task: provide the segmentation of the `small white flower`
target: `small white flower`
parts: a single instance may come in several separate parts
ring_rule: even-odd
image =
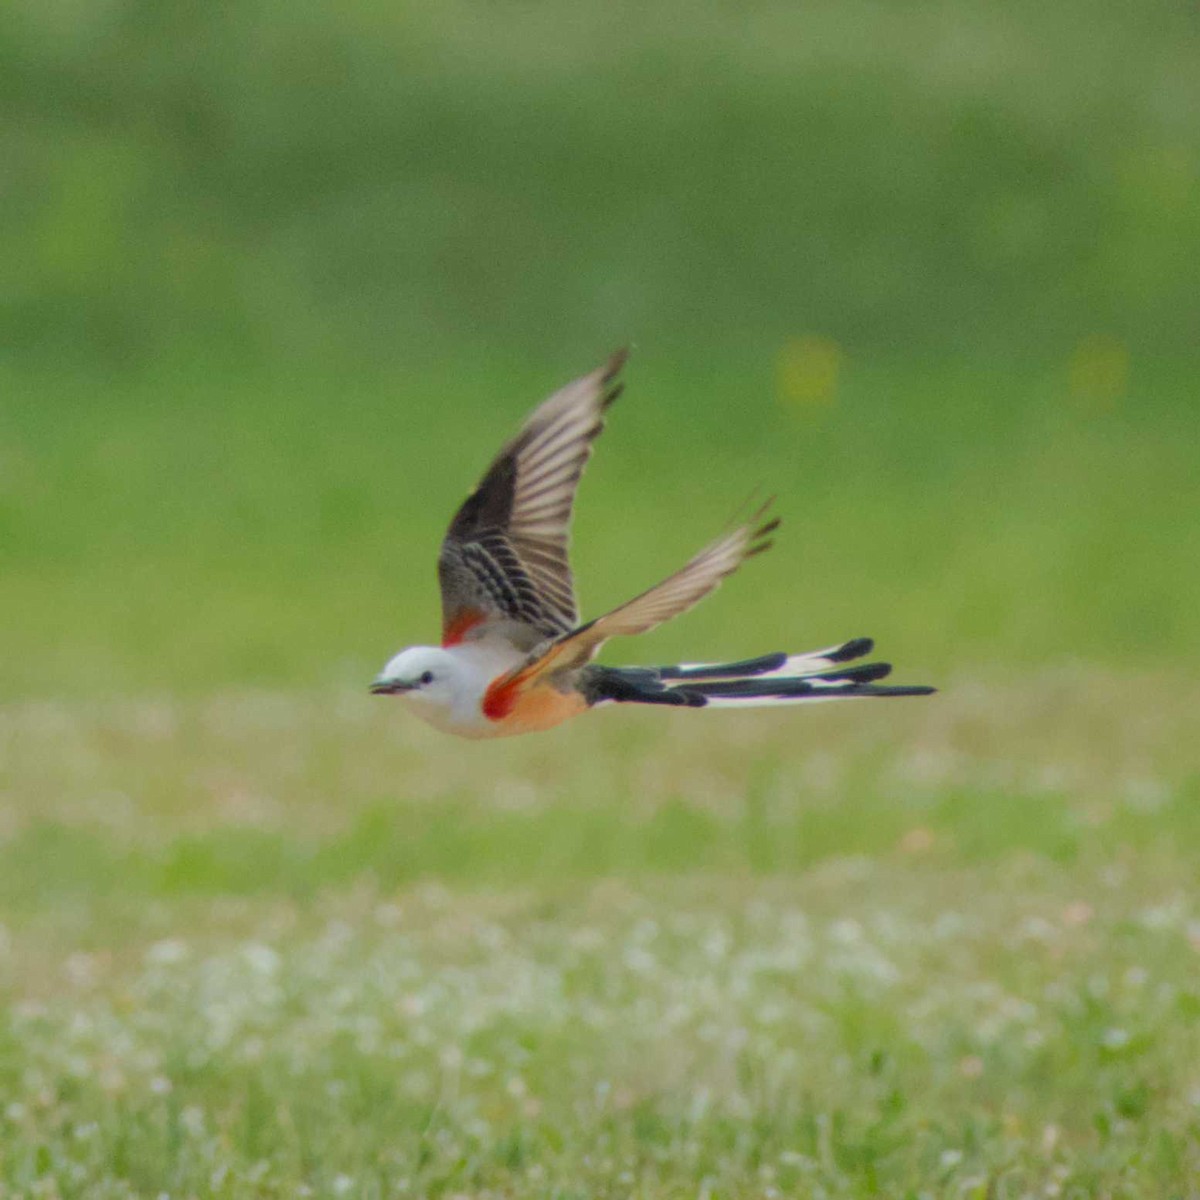
[[[274,974],[280,965],[280,955],[270,947],[260,943],[250,943],[243,947],[243,956],[248,965],[259,974],[267,976]]]
[[[187,958],[189,951],[187,944],[181,939],[165,939],[152,944],[147,951],[145,957],[147,963],[154,965],[172,965],[182,962]]]

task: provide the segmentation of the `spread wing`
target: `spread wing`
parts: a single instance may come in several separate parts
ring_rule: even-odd
[[[658,584],[580,629],[571,640],[580,646],[591,645],[593,652],[608,638],[644,633],[690,609],[717,588],[721,582],[748,558],[769,548],[771,544],[770,535],[779,525],[779,517],[763,523],[755,522],[737,527],[699,552],[682,568]]]
[[[442,596],[444,644],[452,644],[489,625],[505,625],[505,634],[526,648],[543,640],[563,636],[579,622],[568,555],[569,531],[576,489],[596,437],[603,429],[604,413],[621,392],[616,378],[628,354],[622,349],[603,366],[563,387],[536,409],[519,432],[500,452],[479,484],[456,513],[441,547],[438,568]]]
[[[491,683],[483,710],[501,711],[524,691],[561,673],[586,665],[608,638],[643,633],[690,609],[709,594],[749,557],[771,547],[770,534],[779,526],[779,518],[763,522],[766,505],[751,522],[738,526],[695,555],[684,567],[642,594],[557,640],[536,657]]]

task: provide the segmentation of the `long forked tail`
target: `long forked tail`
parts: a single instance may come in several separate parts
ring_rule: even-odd
[[[614,668],[598,666],[587,667],[584,689],[590,703],[623,702],[694,707],[749,707],[863,697],[929,695],[937,690],[927,686],[885,686],[877,683],[891,673],[891,665],[883,662],[845,666],[870,653],[874,646],[870,638],[857,638],[834,647],[799,655],[780,652],[738,662],[719,664],[683,664],[675,666]]]

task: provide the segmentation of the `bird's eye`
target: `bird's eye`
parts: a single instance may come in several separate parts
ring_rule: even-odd
[[[419,682],[423,685],[428,685],[433,681],[434,677],[433,673],[430,671],[424,671],[420,677]]]

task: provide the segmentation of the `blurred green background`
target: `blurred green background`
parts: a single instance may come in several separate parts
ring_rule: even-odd
[[[1200,35],[1194,9],[1181,3],[819,3],[503,5],[252,0],[229,4],[21,0],[1,18],[0,361],[0,688],[6,695],[354,679],[397,644],[434,636],[433,552],[454,504],[533,401],[627,341],[635,346],[627,394],[583,494],[578,561],[585,606],[616,602],[689,554],[755,483],[779,491],[788,535],[767,562],[645,653],[748,652],[872,632],[919,669],[1084,658],[1119,664],[1195,657],[1200,646],[1200,424],[1196,404],[1200,219]]]
[[[970,0],[508,3],[354,0],[8,0],[0,26],[0,1198],[269,1197],[843,1197],[1192,1196],[1200,1173],[1200,902],[1200,694],[1200,9],[1184,0]],[[582,488],[575,560],[585,616],[622,601],[672,570],[715,533],[755,485],[779,494],[779,543],[684,620],[605,653],[610,661],[734,657],[873,634],[901,682],[938,684],[930,700],[714,714],[611,710],[546,735],[472,746],[447,740],[365,686],[398,646],[437,638],[436,550],[452,511],[533,403],[631,343],[624,395]]]

